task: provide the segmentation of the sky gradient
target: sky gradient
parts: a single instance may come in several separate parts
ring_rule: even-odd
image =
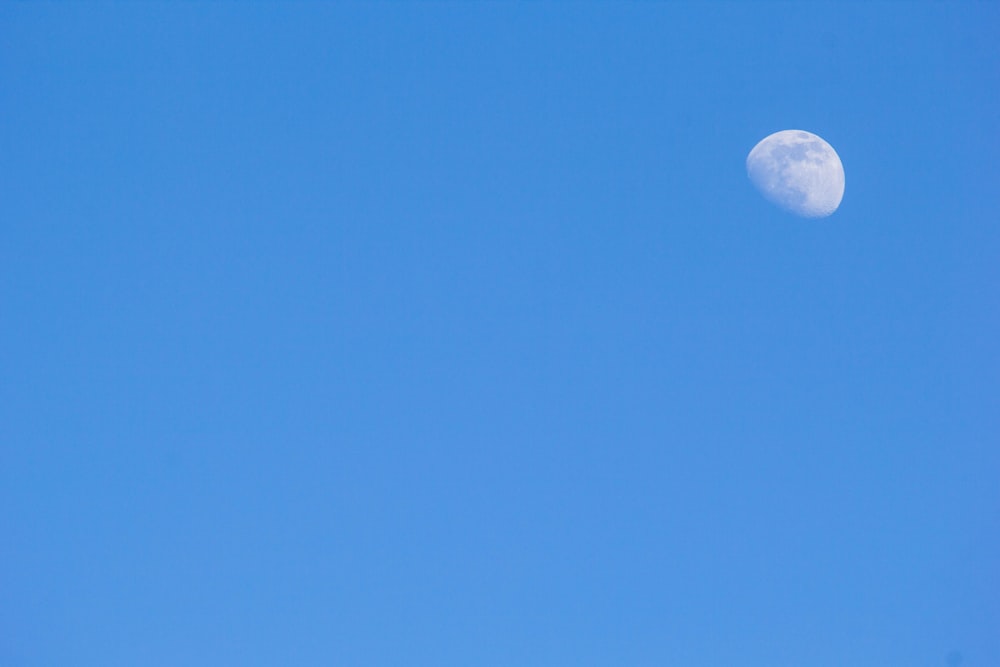
[[[219,3],[2,3],[0,12],[0,664],[16,667],[229,665],[486,666],[995,666],[1000,664],[1000,198],[1000,5],[993,3]],[[828,140],[843,160],[847,187],[839,211],[822,220],[800,220],[767,203],[748,182],[744,158],[757,141],[780,129],[805,129]]]

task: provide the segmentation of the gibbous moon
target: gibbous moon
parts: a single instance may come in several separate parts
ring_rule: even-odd
[[[845,175],[841,160],[830,144],[817,135],[801,130],[783,130],[770,135],[759,142],[747,156],[746,163],[749,178],[758,191],[768,200],[793,214],[808,218],[819,218],[831,215],[841,203],[845,186]]]

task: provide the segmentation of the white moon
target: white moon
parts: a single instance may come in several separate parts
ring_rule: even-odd
[[[845,175],[841,160],[830,144],[817,135],[801,130],[783,130],[770,135],[762,140],[751,150],[746,160],[747,171],[751,181],[764,197],[785,210],[803,217],[818,218],[831,215],[841,203],[845,186]]]

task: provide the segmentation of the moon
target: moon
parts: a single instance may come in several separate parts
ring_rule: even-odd
[[[845,176],[842,162],[833,147],[819,136],[803,130],[783,130],[767,136],[752,149],[746,159],[748,176],[755,187],[767,200],[796,215],[807,218],[820,218],[830,216],[840,205],[845,190]]]

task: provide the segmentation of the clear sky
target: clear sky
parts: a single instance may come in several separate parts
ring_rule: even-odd
[[[0,664],[13,667],[256,666],[937,666],[1000,666],[1000,5],[992,2],[874,3],[15,3],[0,4]],[[846,196],[834,216],[810,222],[780,211],[752,189],[743,160],[758,140],[779,129],[808,129],[834,145],[846,167]]]

